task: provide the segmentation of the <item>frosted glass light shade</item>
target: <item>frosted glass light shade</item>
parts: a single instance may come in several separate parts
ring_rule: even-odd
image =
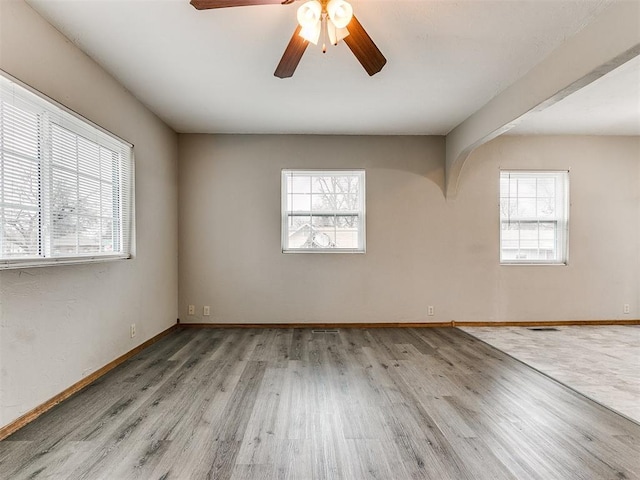
[[[306,40],[316,45],[317,45],[321,31],[321,22],[317,22],[317,23],[308,27],[303,27],[300,32],[299,35]]]
[[[316,0],[312,0],[305,3],[298,8],[297,13],[297,19],[299,24],[303,29],[307,28],[311,28],[320,23],[321,16],[322,12],[322,7],[320,3]]]
[[[327,22],[327,31],[331,44],[335,46],[341,40],[350,34],[346,28],[336,28],[333,22]]]
[[[353,9],[350,4],[343,0],[330,0],[327,5],[327,12],[331,21],[338,29],[347,27],[353,16]]]

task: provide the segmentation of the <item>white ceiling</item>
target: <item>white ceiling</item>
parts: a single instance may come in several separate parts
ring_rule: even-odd
[[[586,135],[640,135],[640,57],[636,57],[555,104],[543,110],[527,114],[521,123],[511,130],[508,134],[529,135],[558,134],[569,135],[575,134]]]
[[[388,60],[380,74],[369,77],[343,42],[323,55],[318,47],[309,46],[293,78],[281,80],[272,75],[296,26],[296,10],[300,3],[197,11],[185,0],[27,0],[30,5],[96,61],[177,132],[233,133],[414,134],[446,134],[601,13],[613,0],[417,0],[413,1],[391,0],[352,1],[354,12]],[[528,127],[523,122],[515,133],[538,132],[551,120],[541,117]],[[610,94],[604,104],[616,97]],[[627,83],[634,74],[626,74]]]

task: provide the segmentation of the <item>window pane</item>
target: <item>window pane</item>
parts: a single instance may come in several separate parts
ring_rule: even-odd
[[[520,225],[520,229],[519,233],[520,237],[520,249],[537,249],[538,245],[538,227],[537,223],[522,222]]]
[[[78,206],[77,210],[79,214],[99,216],[101,212],[101,184],[99,181],[88,178],[81,178],[79,180],[79,189]]]
[[[287,242],[288,248],[301,248],[309,238],[311,230],[311,216],[288,216],[288,222],[287,235],[288,233]]]
[[[511,198],[517,198],[518,196],[518,179],[514,177],[508,177],[508,193]]]
[[[510,196],[509,195],[509,177],[504,175],[501,175],[500,180],[500,196],[501,198]]]
[[[336,223],[336,217],[332,215],[328,216],[315,216],[315,214],[312,218],[312,226],[317,229],[323,229],[321,230],[331,229],[331,230],[335,229]]]
[[[52,236],[52,254],[55,256],[69,256],[77,253],[77,246],[78,240],[77,236],[78,228],[78,218],[76,215],[66,213],[54,219],[55,232]]]
[[[117,218],[118,214],[118,205],[114,203],[115,199],[114,194],[114,189],[113,185],[107,183],[103,183],[100,197],[101,201],[101,205],[100,216],[106,217]]]
[[[518,198],[536,198],[536,177],[532,178],[519,178],[517,181],[517,194]],[[513,197],[513,192],[511,194]]]
[[[556,201],[554,197],[548,198],[537,198],[537,218],[552,218],[555,216],[556,208]]]
[[[20,108],[9,103],[2,102],[0,108],[3,126],[2,133],[2,140],[3,150],[24,157],[34,159],[38,158],[40,148],[39,135],[39,129],[40,123],[38,114]]]
[[[310,247],[315,248],[335,248],[336,244],[335,239],[335,216],[314,216],[312,219],[312,230],[311,243]]]
[[[500,198],[500,211],[501,219],[509,219],[516,216],[517,210],[517,200],[513,199],[506,197],[508,198]]]
[[[312,209],[315,211],[331,211],[335,210],[335,195],[331,194],[312,194]]]
[[[51,151],[53,164],[60,167],[65,167],[71,171],[76,171],[77,167],[77,148],[75,136],[71,132],[56,125],[52,125]]]
[[[3,191],[3,203],[9,205],[15,206],[19,205],[31,207],[38,207],[40,202],[39,179],[39,162],[28,159],[20,158],[8,153],[2,156],[2,171],[0,177],[2,181]]]
[[[536,212],[536,198],[523,198],[519,197],[517,201],[517,216],[520,217],[531,218],[535,218]]]
[[[113,183],[115,181],[114,176],[114,169],[118,169],[118,157],[117,153],[111,150],[101,147],[100,150],[100,170],[101,180],[105,182],[109,182]]]
[[[553,252],[555,250],[556,238],[556,232],[557,224],[554,222],[541,222],[539,225],[540,249],[549,251]]]
[[[78,224],[78,239],[79,237],[78,250],[78,254],[93,254],[100,253],[101,237],[101,223],[100,218],[80,216]]]
[[[359,199],[358,195],[354,194],[340,194],[336,196],[337,210],[344,211],[357,211],[359,208]]]
[[[307,176],[294,176],[290,178],[290,184],[289,191],[292,193],[311,193],[311,177]]]
[[[312,193],[320,193],[331,194],[336,193],[335,185],[335,177],[329,176],[314,176],[312,179]]]
[[[307,212],[311,210],[311,195],[305,194],[295,194],[287,196],[288,204],[288,211],[300,211]]]
[[[345,248],[358,248],[359,226],[359,217],[355,216],[338,216],[336,219],[336,243],[338,247]]]
[[[556,182],[555,178],[537,178],[537,196],[542,198],[547,197],[547,198],[551,197],[555,197],[556,193],[555,194],[556,188]]]
[[[0,212],[2,216],[2,257],[29,257],[38,256],[39,230],[40,215],[38,211],[18,208],[2,208]]]
[[[517,251],[519,244],[519,230],[516,224],[507,225],[503,223],[502,236],[502,247],[503,253],[510,251]]]
[[[52,176],[51,210],[52,232],[52,236],[66,236],[71,234],[75,234],[77,209],[77,194],[78,190],[77,183],[77,178],[70,172],[54,170]],[[73,243],[75,246],[75,238]]]
[[[110,218],[102,218],[101,221],[101,251],[105,253],[110,253],[114,252],[116,241],[117,230],[114,227],[114,221]]]
[[[78,161],[78,173],[85,175],[100,176],[100,150],[98,145],[81,137],[77,137]]]

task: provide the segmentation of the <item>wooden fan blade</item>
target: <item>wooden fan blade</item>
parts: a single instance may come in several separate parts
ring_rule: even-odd
[[[309,43],[299,35],[302,27],[298,25],[289,43],[286,48],[282,57],[273,75],[280,78],[287,78],[292,76],[296,69]]]
[[[191,3],[196,9],[201,10],[223,8],[245,6],[263,5],[272,4],[278,4],[283,3],[283,0],[191,0]]]
[[[380,71],[386,63],[386,59],[377,47],[355,16],[354,15],[347,27],[349,35],[343,39],[347,45],[358,60],[370,76],[372,76]]]

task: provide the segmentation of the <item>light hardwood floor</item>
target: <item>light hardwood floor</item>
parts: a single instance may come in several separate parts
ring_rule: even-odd
[[[640,423],[640,326],[564,326],[551,331],[522,327],[468,327],[463,330],[507,353],[591,398],[631,418]]]
[[[544,479],[640,479],[640,426],[566,388],[456,328],[390,329],[339,329],[337,333],[317,333],[304,329],[190,329],[174,332],[0,443],[0,478],[5,479],[354,479]]]

